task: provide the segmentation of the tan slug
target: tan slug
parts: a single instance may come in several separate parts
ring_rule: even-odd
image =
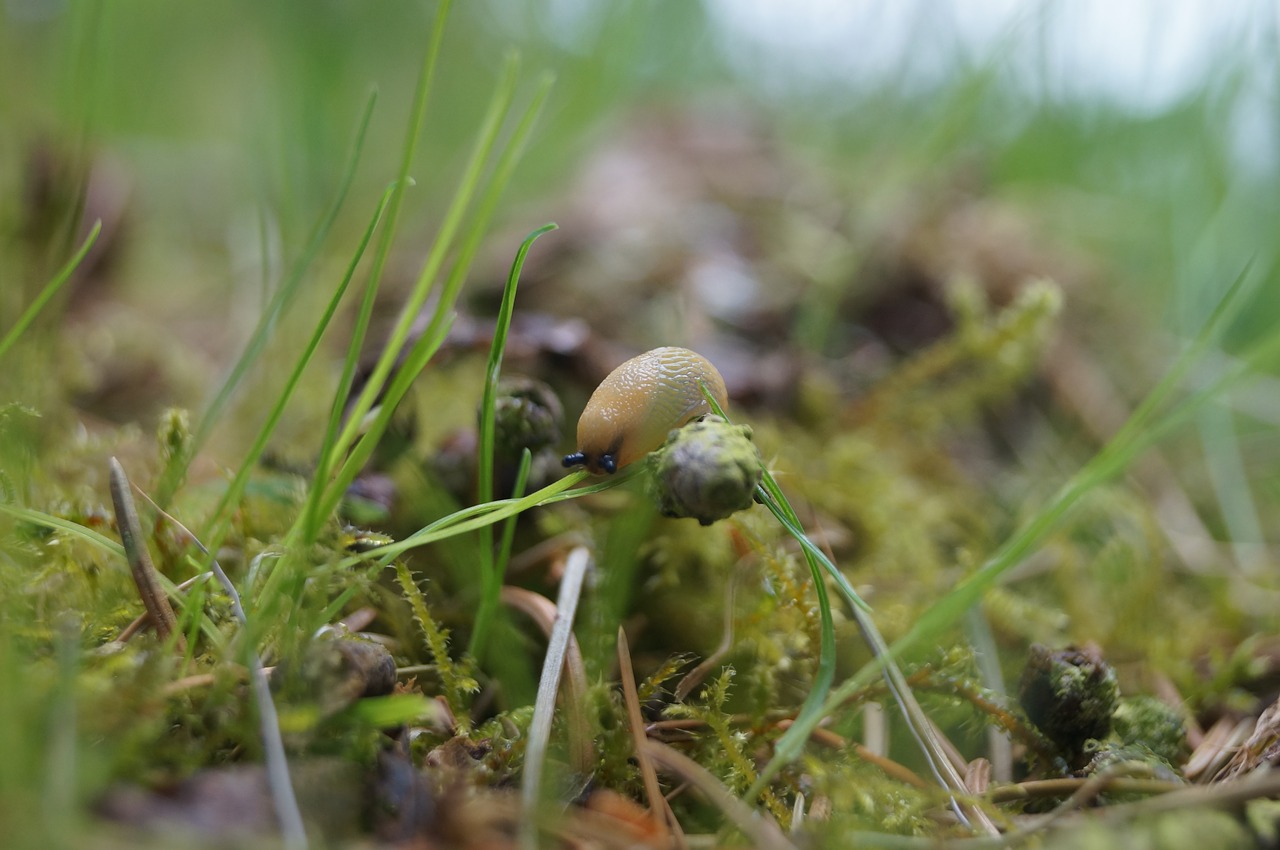
[[[727,404],[727,395],[723,378],[711,363],[693,351],[678,347],[662,347],[641,354],[623,363],[607,376],[591,396],[579,420],[577,434],[577,451],[564,457],[563,466],[585,465],[594,474],[611,473],[641,458],[661,446],[670,431],[712,411],[700,389],[700,380],[723,409]]]

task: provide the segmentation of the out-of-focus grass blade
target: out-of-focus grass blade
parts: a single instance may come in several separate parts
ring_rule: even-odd
[[[91,529],[69,520],[39,511],[0,502],[0,512],[20,521],[68,533],[123,559],[125,554],[122,544]]]
[[[4,356],[30,325],[48,303],[67,282],[94,244],[101,231],[101,220],[97,220],[81,246],[72,257],[46,285],[0,341],[0,359]]]
[[[164,471],[152,497],[159,507],[165,508],[185,476],[187,469],[221,417],[233,394],[249,370],[260,358],[281,318],[295,299],[308,270],[325,242],[351,187],[360,158],[375,98],[370,95],[337,193],[333,202],[313,231],[312,236],[287,278],[278,289],[260,318],[246,347],[225,381],[201,417],[194,431],[187,451],[174,459]]]
[[[346,424],[323,462],[330,468],[337,466],[338,457],[346,456],[333,480],[324,482],[317,513],[317,522],[328,516],[336,509],[347,489],[373,452],[409,386],[439,347],[453,314],[441,298],[427,329],[409,349],[393,375],[416,318],[427,298],[461,227],[466,213],[479,189],[485,163],[497,142],[504,119],[510,107],[518,80],[518,63],[511,59],[494,94],[462,177],[414,288],[389,339],[370,377],[348,414]],[[381,404],[372,421],[366,424],[364,419],[380,396]]]
[[[238,502],[251,473],[265,449],[314,354],[318,349],[324,334],[349,286],[358,265],[386,208],[392,189],[388,188],[384,193],[349,263],[345,273],[314,329],[283,388],[277,397],[253,444],[242,460],[233,479],[224,492],[213,512],[205,537],[211,551],[217,551],[228,528],[228,514],[230,507]],[[364,135],[374,102],[371,96],[361,127],[360,138]]]

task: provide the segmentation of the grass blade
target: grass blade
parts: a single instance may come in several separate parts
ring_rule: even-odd
[[[558,227],[553,222],[531,232],[518,248],[507,279],[490,349],[479,420],[477,486],[477,502],[484,503],[493,500],[493,481],[496,393],[520,275],[527,253],[538,238]],[[491,525],[485,525],[481,531],[479,559],[481,570],[481,596],[468,651],[477,658],[482,656],[488,636],[489,625],[497,609],[503,574],[495,566]]]
[[[226,489],[214,510],[207,535],[212,550],[217,551],[228,528],[230,506],[237,503],[247,484],[249,476],[264,451],[305,371],[316,351],[348,287],[387,205],[391,191],[390,187],[384,193],[342,278],[282,390],[277,397],[253,444],[243,459],[232,481]]]
[[[0,500],[0,512],[16,520],[41,527],[63,532],[93,545],[108,553],[123,559],[126,553],[122,544],[92,529],[66,519],[40,511],[7,504]]]
[[[316,472],[303,516],[301,530],[304,543],[313,541],[327,512],[321,510],[321,504],[328,490],[326,483],[336,460],[350,443],[342,439],[341,419],[369,323],[382,274],[395,236],[404,193],[411,181],[409,175],[417,148],[452,0],[442,0],[438,6],[417,83],[411,116],[402,151],[400,165],[387,212],[387,223],[372,260],[363,300],[340,380],[335,395],[331,418],[319,452]],[[363,416],[370,407],[365,407],[363,411],[350,417]]]
[[[161,508],[165,507],[184,478],[190,463],[207,440],[223,413],[232,396],[251,367],[258,361],[279,321],[296,297],[307,272],[327,238],[353,182],[376,97],[371,95],[366,105],[353,147],[333,202],[313,231],[312,236],[287,278],[278,289],[260,319],[242,354],[202,416],[185,451],[166,468],[153,495],[154,500]]]
[[[387,385],[380,410],[342,466],[321,507],[323,516],[335,510],[343,494],[375,449],[394,412],[415,379],[437,351],[453,319],[452,307],[503,191],[512,174],[550,87],[550,78],[544,78],[537,94],[525,111],[494,170],[494,174],[469,226],[467,235],[427,328],[412,346],[400,367],[392,377],[391,368],[407,338],[412,321],[423,304],[464,215],[479,185],[482,167],[492,149],[514,96],[519,64],[513,56],[508,62],[507,71],[495,94],[463,179],[413,294],[391,339],[349,418],[337,447],[343,450],[356,439],[356,432],[382,386]]]
[[[410,348],[394,377],[391,373],[408,341],[415,320],[426,300],[460,229],[465,214],[477,192],[485,162],[496,143],[503,121],[514,95],[518,66],[511,60],[494,95],[459,184],[413,290],[369,378],[347,416],[346,423],[323,463],[332,469],[340,456],[347,455],[334,479],[325,483],[318,507],[318,517],[329,516],[336,508],[345,492],[373,451],[403,395],[442,341],[450,318],[441,301],[429,327]],[[365,418],[381,396],[381,408],[361,437]]]
[[[989,834],[998,834],[996,827],[984,813],[974,807],[962,805],[955,796],[967,791],[963,781],[949,760],[932,727],[889,651],[870,614],[870,609],[831,560],[817,547],[803,530],[797,515],[769,470],[761,463],[762,479],[757,488],[757,497],[800,544],[811,573],[819,608],[821,628],[819,664],[811,689],[792,724],[776,743],[774,755],[747,792],[746,799],[753,799],[763,792],[769,781],[787,764],[799,756],[812,733],[829,710],[828,699],[833,681],[836,659],[833,617],[824,577],[824,568],[850,604],[857,626],[876,660],[869,667],[882,671],[886,683],[939,784],[949,792],[954,810],[964,823],[975,821]],[[725,412],[703,384],[700,389],[715,414],[727,420]]]
[[[4,357],[7,352],[31,324],[48,303],[67,282],[94,244],[101,230],[101,221],[97,220],[82,245],[71,258],[46,285],[0,341],[0,358]]]

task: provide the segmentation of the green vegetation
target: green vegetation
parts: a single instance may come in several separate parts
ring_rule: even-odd
[[[171,841],[306,846],[425,841],[437,846],[930,845],[941,839],[1133,846],[1182,835],[1189,809],[1233,847],[1264,840],[1276,780],[1250,776],[1275,750],[1277,480],[1280,165],[1256,128],[1270,119],[1257,82],[1280,69],[1273,45],[1228,51],[1179,100],[1140,107],[1067,90],[1047,61],[1029,80],[1025,55],[1055,23],[1046,3],[974,62],[953,44],[944,75],[884,75],[837,83],[734,54],[715,5],[668,1],[565,12],[573,3],[225,4],[198,8],[14,1],[0,18],[0,488],[0,843],[6,847],[171,846]],[[732,404],[675,437],[661,456],[602,478],[559,466],[593,382],[633,352],[668,343],[699,349],[725,373]],[[920,45],[946,41],[920,5]]]

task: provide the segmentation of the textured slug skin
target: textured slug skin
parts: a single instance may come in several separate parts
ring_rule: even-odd
[[[722,408],[728,405],[724,380],[711,363],[693,351],[678,347],[662,347],[646,352],[623,363],[607,376],[591,396],[578,423],[577,444],[583,462],[591,472],[598,474],[612,471],[601,465],[605,456],[612,456],[616,470],[622,468],[661,446],[670,431],[711,410],[699,387],[700,379]]]

